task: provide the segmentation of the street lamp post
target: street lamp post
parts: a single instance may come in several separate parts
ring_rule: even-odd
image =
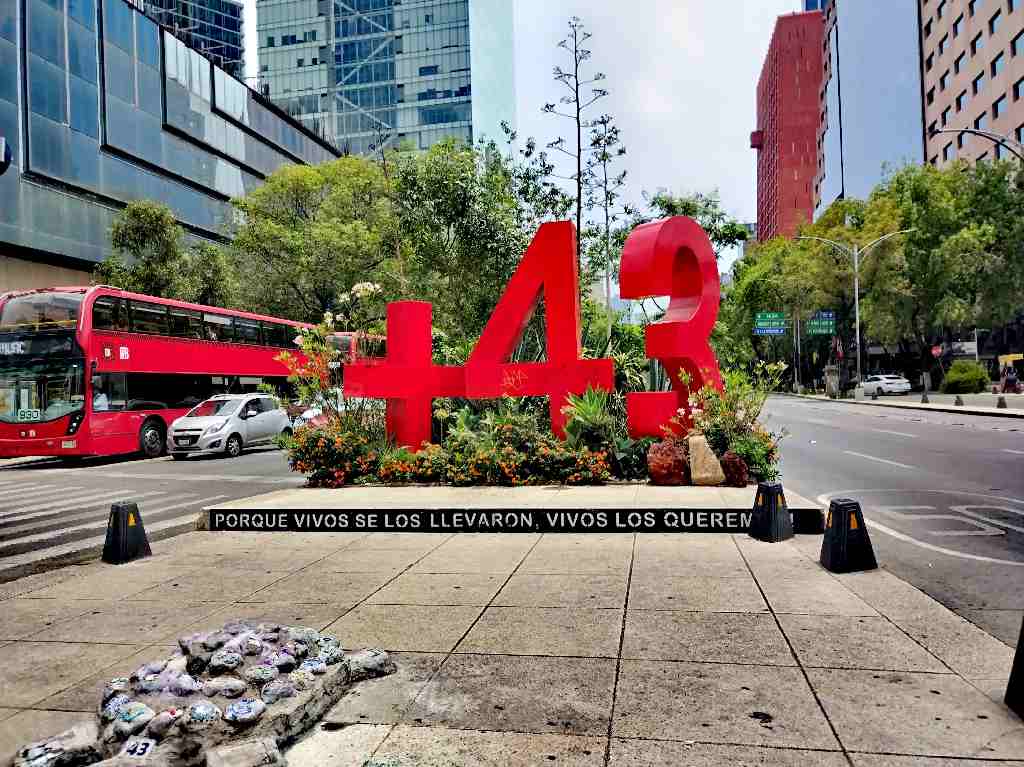
[[[862,247],[855,244],[851,247],[829,239],[813,236],[798,236],[797,240],[814,240],[828,244],[852,258],[854,270],[855,326],[856,350],[856,365],[858,386],[862,384],[861,365],[861,346],[859,300],[859,267],[861,258],[869,254],[876,246],[893,237],[911,232],[913,228],[890,233],[881,237]]]
[[[928,135],[933,136],[948,133],[960,135],[965,133],[979,136],[993,142],[998,146],[1001,146],[1011,153],[1024,165],[1024,145],[1009,136],[1004,135],[994,132],[977,129],[967,128],[933,128]]]

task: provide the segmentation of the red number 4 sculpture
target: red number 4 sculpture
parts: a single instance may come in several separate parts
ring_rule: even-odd
[[[431,359],[432,305],[411,301],[389,303],[387,315],[388,355],[383,363],[365,362],[346,366],[345,385],[349,395],[387,399],[387,431],[395,442],[415,449],[431,438],[431,400],[436,397],[494,398],[501,396],[549,396],[551,425],[556,434],[564,436],[566,394],[583,392],[589,387],[612,390],[614,378],[612,359],[582,359],[577,259],[575,253],[575,227],[569,222],[542,224],[500,299],[465,367],[435,366]],[[688,218],[673,218],[636,228],[627,242],[622,261],[622,298],[638,298],[671,294],[667,318],[647,328],[647,356],[659,358],[677,382],[679,369],[690,373],[694,387],[704,382],[720,386],[717,363],[706,341],[717,315],[719,299],[718,275],[713,251],[703,230]],[[688,391],[680,385],[672,392],[629,396],[629,419],[631,434],[660,436],[662,427],[686,403]],[[534,363],[509,362],[542,298],[545,306],[547,361]]]

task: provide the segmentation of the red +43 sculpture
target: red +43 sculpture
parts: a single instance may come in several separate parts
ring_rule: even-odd
[[[575,226],[570,221],[542,225],[510,280],[465,367],[433,365],[431,354],[432,305],[426,302],[404,301],[389,304],[387,314],[387,356],[383,362],[362,362],[345,367],[345,384],[348,395],[387,399],[387,431],[395,443],[416,449],[431,438],[432,399],[438,397],[496,398],[502,396],[549,396],[551,425],[557,435],[564,436],[566,396],[591,388],[611,390],[615,382],[612,359],[582,359],[577,257],[575,251]],[[717,318],[720,296],[718,271],[713,247],[701,227],[688,217],[675,217],[636,227],[628,239],[622,255],[620,297],[634,299],[669,295],[669,307],[663,319],[647,327],[646,356],[661,361],[673,382],[673,391],[629,394],[627,400],[631,436],[660,436],[681,407],[687,411],[689,391],[708,384],[721,388],[720,370],[707,340]],[[508,362],[542,297],[546,315],[546,361],[534,363]],[[682,370],[688,374],[688,386],[680,376]]]

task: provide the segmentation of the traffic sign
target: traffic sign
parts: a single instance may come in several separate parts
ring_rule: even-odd
[[[769,328],[755,327],[754,330],[754,335],[765,336],[785,335],[786,331],[786,327]]]
[[[755,314],[754,335],[765,336],[784,335],[789,327],[790,321],[784,312],[759,312]]]
[[[818,311],[803,325],[808,336],[819,335],[835,335],[836,331],[836,316],[834,311]]]

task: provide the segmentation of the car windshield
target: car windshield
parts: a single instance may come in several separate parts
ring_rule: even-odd
[[[198,417],[229,416],[238,408],[239,400],[209,400],[200,404],[187,413],[187,417]]]
[[[52,421],[84,408],[83,372],[84,360],[76,358],[43,358],[14,360],[10,357],[0,356],[0,422],[16,423]]]
[[[84,297],[84,293],[44,292],[18,296],[8,299],[0,310],[0,331],[14,331],[55,329],[59,328],[72,329],[76,326],[80,307]]]

